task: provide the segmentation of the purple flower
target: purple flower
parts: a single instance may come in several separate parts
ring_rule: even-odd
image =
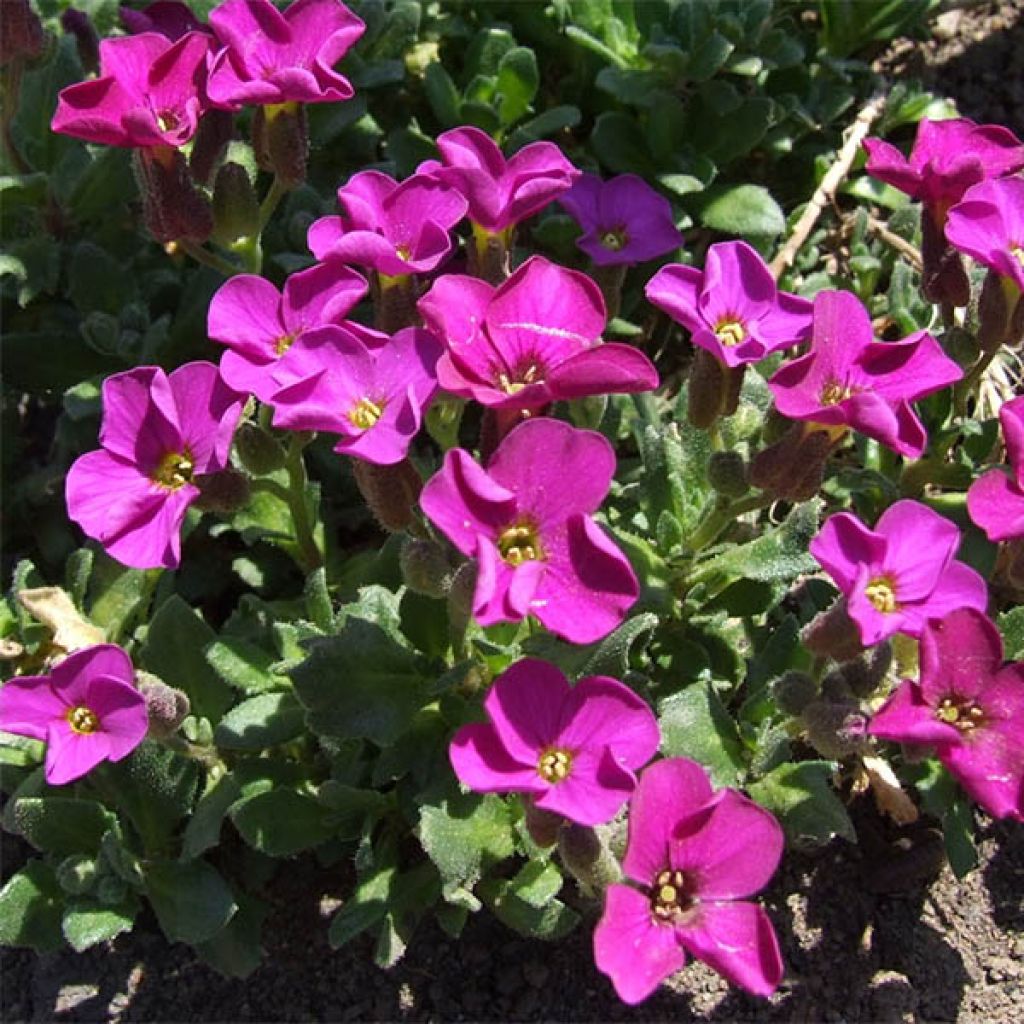
[[[1012,177],[986,181],[969,189],[960,202],[949,211],[946,224],[946,237],[952,245],[1013,283],[1019,292],[1024,291],[1024,178]]]
[[[460,448],[448,451],[442,470],[425,485],[420,502],[426,516],[466,555],[476,558],[479,566],[472,610],[481,625],[520,620],[528,614],[534,614],[546,628],[576,644],[598,640],[619,625],[639,594],[638,582],[627,559],[592,518],[609,489],[616,464],[611,443],[595,432],[575,429],[560,421],[543,418],[524,421],[507,434],[485,470]]]
[[[868,312],[856,297],[847,292],[823,291],[815,297],[813,311],[813,341],[809,353],[782,366],[769,381],[777,409],[787,417],[811,422],[811,429],[825,430],[838,437],[847,429],[854,429],[911,458],[920,457],[927,443],[927,434],[909,403],[945,387],[964,376],[960,367],[944,354],[936,339],[923,330],[897,342],[875,342]]]
[[[645,354],[625,344],[602,344],[600,336],[606,321],[605,305],[597,286],[587,277],[535,255],[497,289],[476,278],[459,275],[441,276],[417,305],[426,325],[445,341],[447,351],[437,367],[441,386],[447,391],[503,410],[539,409],[556,400],[600,394],[653,390],[658,384],[658,373]]]
[[[271,378],[271,370],[280,358],[304,331],[330,324],[340,324],[367,292],[367,281],[354,271],[332,264],[321,264],[289,276],[281,293],[271,283],[256,275],[238,275],[228,280],[214,295],[209,306],[207,328],[209,337],[228,346],[230,350],[222,356],[220,368],[225,381],[235,390],[252,393],[263,402],[269,402],[280,385]]]
[[[184,365],[168,375],[158,367],[142,367],[107,378],[103,386],[103,418],[100,434],[101,449],[81,456],[73,463],[66,480],[66,497],[69,515],[116,560],[136,568],[177,567],[180,561],[180,529],[188,507],[200,493],[195,478],[226,468],[233,433],[242,412],[245,397],[227,388],[213,363],[197,362]]]
[[[494,140],[480,129],[468,126],[449,130],[438,137],[437,142],[443,162],[427,161],[417,169],[459,190],[468,200],[470,220],[486,233],[497,234],[504,232],[541,209],[568,189],[580,173],[552,142],[536,142],[528,145],[506,160]]]
[[[1024,537],[1024,395],[1003,405],[999,412],[1010,468],[1009,474],[997,469],[987,472],[972,484],[967,495],[967,506],[971,519],[986,532],[989,539],[996,542]]]
[[[635,772],[656,753],[661,738],[656,719],[647,704],[619,681],[605,676],[586,677],[573,686],[554,665],[535,659],[522,659],[496,678],[483,703],[491,723],[465,725],[456,733],[448,753],[459,780],[476,792],[517,792],[531,795],[535,806],[588,826],[610,821],[637,786]]]
[[[383,344],[369,344],[364,336],[342,327],[328,326],[304,333],[282,358],[272,374],[279,387],[272,397],[275,426],[296,430],[322,430],[343,435],[334,451],[386,466],[400,462],[407,456],[409,445],[421,427],[423,412],[437,391],[436,363],[441,353],[440,343],[429,332],[414,328],[403,329]]]
[[[770,353],[806,340],[811,334],[812,304],[807,300],[785,292],[778,292],[771,271],[754,249],[744,242],[720,242],[709,247],[704,270],[675,264],[664,267],[648,282],[645,291],[648,300],[690,331],[694,343],[714,355],[722,364],[731,367],[758,361]]]
[[[449,231],[466,215],[467,203],[461,193],[426,175],[416,174],[399,184],[388,175],[375,171],[364,171],[353,176],[336,194],[345,214],[320,218],[309,229],[308,244],[317,260],[334,259],[370,267],[380,274],[392,277],[433,271],[453,250]]]
[[[210,12],[210,23],[225,46],[211,62],[207,92],[213,103],[235,109],[244,105],[273,105],[291,102],[310,103],[343,101],[353,97],[350,81],[332,69],[362,35],[366,26],[339,0],[296,0],[282,13],[268,0],[227,0]]]
[[[201,94],[206,76],[206,61],[210,46],[210,36],[190,32],[174,42],[159,34],[148,33],[104,40],[100,44],[100,72],[97,78],[68,86],[60,92],[57,109],[51,124],[52,130],[91,142],[124,147],[182,146],[191,139],[196,130],[203,105]]]
[[[0,729],[47,742],[45,776],[49,785],[62,785],[82,777],[103,760],[120,761],[142,742],[149,730],[145,698],[134,686],[134,671],[128,655],[118,646],[104,644],[75,651],[53,667],[49,675],[17,677],[0,686]]]
[[[584,232],[576,243],[591,259],[595,266],[631,265],[653,259],[682,245],[682,236],[675,226],[670,203],[639,177],[632,174],[623,174],[606,181],[594,174],[584,174],[557,200],[580,225]]]
[[[974,608],[984,613],[988,599],[985,581],[974,569],[954,559],[961,537],[956,525],[926,506],[912,500],[900,500],[885,510],[872,531],[850,513],[832,514],[808,548],[846,597],[849,615],[857,623],[864,646],[871,646],[896,633],[919,636],[929,619],[940,618],[957,608]]]
[[[630,804],[628,842],[622,869],[640,888],[615,883],[607,889],[605,909],[594,933],[595,966],[610,977],[620,999],[632,1005],[645,1000],[664,979],[684,967],[687,953],[703,961],[732,982],[759,996],[771,995],[782,979],[783,967],[775,931],[762,907],[742,899],[764,888],[777,868],[784,846],[783,833],[774,816],[731,788],[713,792],[704,768],[689,759],[677,758],[656,762],[643,773]]]
[[[868,730],[877,737],[903,743],[933,745],[940,760],[974,800],[993,816],[1024,820],[1024,661],[1003,666],[1003,646],[998,630],[982,612],[966,607],[924,627],[920,645],[920,682],[905,680],[871,722]]]
[[[1012,173],[1024,166],[1024,145],[1006,128],[996,125],[978,125],[969,119],[935,120],[921,119],[909,160],[890,144],[878,139],[867,139],[864,144],[869,156],[866,167],[869,174],[920,201],[931,210],[940,229],[950,206],[958,202],[969,187],[987,179]]]
[[[183,0],[157,0],[141,11],[122,6],[120,10],[121,21],[129,33],[136,34],[147,32],[157,33],[174,42],[189,32],[213,33],[208,26],[198,19]]]

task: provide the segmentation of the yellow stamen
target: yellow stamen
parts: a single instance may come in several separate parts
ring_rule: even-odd
[[[554,748],[543,752],[539,760],[537,768],[538,774],[546,781],[552,784],[556,784],[563,781],[569,776],[572,765],[572,752],[562,748]]]
[[[152,479],[161,486],[171,490],[176,490],[192,481],[194,469],[194,465],[191,453],[187,449],[183,452],[169,452],[160,461],[153,474]]]
[[[83,706],[76,706],[69,709],[66,716],[68,722],[74,732],[85,735],[95,732],[99,727],[99,718],[90,708]]]
[[[283,335],[277,339],[274,344],[274,351],[277,356],[281,356],[289,349],[296,339],[296,334],[291,333]]]
[[[746,332],[742,322],[734,318],[726,318],[718,322],[714,332],[719,341],[727,347],[733,347],[743,342],[746,336]]]
[[[894,589],[894,582],[890,576],[882,576],[871,580],[865,589],[865,593],[870,603],[880,612],[888,614],[896,611],[899,607],[896,600]]]
[[[540,543],[537,528],[530,522],[520,522],[507,528],[499,535],[497,543],[499,553],[506,562],[514,566],[521,564],[526,561],[543,560],[544,556]]]
[[[935,713],[939,720],[955,727],[963,733],[969,733],[984,723],[985,715],[984,711],[976,705],[971,703],[957,703],[953,697],[947,697],[940,704]]]
[[[377,403],[369,398],[362,398],[348,413],[349,420],[358,428],[364,430],[370,429],[378,422],[384,411],[384,402]]]
[[[508,394],[516,394],[529,385],[537,382],[540,377],[540,368],[535,364],[530,364],[523,374],[519,375],[520,379],[513,379],[507,374],[499,372],[498,379],[500,387]]]
[[[822,405],[830,406],[835,405],[849,397],[853,394],[853,389],[836,381],[830,381],[823,389],[820,396],[820,401]]]
[[[696,903],[693,880],[680,870],[665,870],[658,874],[651,892],[651,908],[653,916],[658,923],[666,923],[679,920]]]
[[[628,239],[624,227],[620,227],[607,231],[601,235],[600,241],[602,246],[614,252],[621,251],[628,243]]]

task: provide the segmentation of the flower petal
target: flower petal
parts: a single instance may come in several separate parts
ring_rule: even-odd
[[[449,756],[453,769],[461,782],[476,792],[543,792],[548,787],[537,771],[536,761],[525,765],[511,756],[494,728],[485,723],[474,723],[460,728],[452,739],[449,749]]]
[[[929,704],[936,705],[950,695],[972,699],[984,693],[1003,662],[1003,644],[999,631],[983,612],[972,608],[959,608],[942,617],[928,623],[922,630],[920,642],[920,677],[923,696]]]
[[[45,741],[51,723],[66,716],[69,705],[54,691],[49,676],[23,676],[10,679],[0,687],[0,729],[6,732]]]
[[[596,749],[588,747],[574,753],[569,775],[562,782],[546,785],[546,792],[535,800],[537,807],[555,813],[584,826],[593,826],[611,821],[633,793],[637,779],[632,772],[620,765],[607,747]]]
[[[571,690],[567,679],[559,669],[544,660],[525,658],[516,662],[496,679],[485,698],[484,706],[502,745],[516,761],[536,767],[541,751],[558,743],[564,705],[570,698]]]
[[[886,552],[883,562],[885,571],[894,577],[897,603],[914,602],[926,599],[936,586],[940,576],[952,560],[960,543],[960,532],[955,524],[927,506],[912,500],[899,500],[886,509],[875,525],[875,532],[885,538]]]
[[[86,734],[80,734],[73,731],[67,721],[52,723],[48,732],[45,765],[45,776],[48,784],[56,786],[71,782],[87,774],[94,767],[110,755],[110,738],[102,731]]]

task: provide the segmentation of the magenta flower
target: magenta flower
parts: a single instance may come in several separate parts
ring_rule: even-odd
[[[632,1005],[643,1001],[668,977],[685,966],[686,953],[705,962],[731,982],[759,996],[771,995],[782,979],[783,965],[773,926],[763,908],[742,898],[763,889],[777,868],[784,846],[783,833],[774,816],[731,788],[714,792],[704,769],[693,760],[675,758],[656,762],[644,771],[630,804],[628,843],[622,870],[639,888],[614,883],[607,889],[604,913],[594,933],[595,964],[610,977],[620,999]]]
[[[1013,283],[1019,291],[1024,291],[1024,179],[1017,176],[995,180],[989,180],[970,188],[961,201],[949,211],[946,224],[946,237],[952,245]]]
[[[124,147],[182,146],[194,136],[203,105],[201,95],[206,75],[206,61],[211,37],[200,33],[188,33],[173,43],[161,34],[148,33],[103,40],[100,44],[100,72],[97,78],[71,85],[61,91],[51,126],[52,130],[91,142]]]
[[[380,274],[391,277],[432,271],[451,253],[453,246],[449,231],[466,215],[467,203],[461,193],[426,175],[416,174],[399,184],[388,175],[375,171],[364,171],[353,176],[336,194],[345,214],[320,218],[309,229],[308,246],[318,260],[334,259],[370,267]]]
[[[811,421],[811,429],[825,430],[838,437],[847,429],[854,429],[913,459],[920,456],[928,443],[924,428],[909,404],[962,378],[963,370],[943,352],[937,341],[923,330],[897,342],[875,342],[868,312],[852,293],[823,290],[815,297],[813,311],[813,341],[809,353],[782,366],[769,381],[777,409],[788,418]]]
[[[213,33],[208,26],[199,20],[183,0],[156,0],[140,12],[124,6],[120,7],[120,18],[127,31],[132,34],[151,32],[157,33],[174,42],[189,32]]]
[[[572,687],[561,671],[545,661],[522,658],[494,681],[483,703],[491,723],[466,725],[457,731],[448,753],[459,780],[475,792],[528,793],[536,806],[588,827],[610,821],[637,786],[635,772],[655,755],[661,738],[656,719],[646,703],[618,680],[602,676],[586,677]]]
[[[484,470],[461,448],[448,451],[442,470],[425,485],[420,501],[423,511],[463,554],[478,559],[478,573],[472,610],[481,625],[519,620],[531,613],[549,630],[576,644],[598,640],[619,625],[639,594],[638,582],[627,559],[591,517],[608,492],[615,467],[615,454],[609,442],[597,432],[576,429],[560,421],[544,418],[528,420],[511,429]]]
[[[606,322],[605,304],[598,288],[589,278],[535,255],[497,289],[477,278],[445,274],[417,304],[426,326],[443,339],[448,347],[437,368],[441,386],[447,391],[503,410],[538,409],[556,400],[603,394],[653,390],[658,384],[658,373],[645,354],[625,344],[602,344],[600,337]]]
[[[727,367],[734,367],[757,361],[774,351],[797,344],[811,336],[812,304],[808,300],[777,290],[773,276],[763,260],[754,249],[744,242],[719,242],[708,249],[704,271],[675,263],[659,270],[646,286],[645,293],[649,301],[691,332],[694,344],[708,351]]]
[[[994,817],[1024,820],[1024,661],[1003,665],[1003,646],[998,630],[982,612],[965,607],[925,626],[920,645],[920,682],[905,680],[871,722],[868,730],[877,737],[902,743],[933,745],[940,760],[973,799]]]
[[[580,225],[584,232],[576,243],[591,259],[596,266],[631,265],[653,259],[682,245],[682,235],[675,227],[670,203],[639,177],[632,174],[623,174],[606,181],[594,174],[582,174],[567,192],[558,197],[558,201]]]
[[[393,464],[403,460],[422,423],[423,412],[437,391],[436,364],[443,348],[430,332],[414,328],[403,329],[384,344],[368,344],[365,336],[342,327],[329,326],[304,333],[280,360],[272,375],[280,386],[271,399],[275,409],[273,425],[295,430],[322,430],[343,435],[334,451],[379,464]]]
[[[282,293],[262,277],[245,274],[230,278],[214,295],[208,308],[208,337],[229,347],[222,357],[220,367],[223,378],[234,389],[253,394],[262,401],[269,402],[279,387],[270,372],[281,356],[304,331],[330,324],[339,324],[368,291],[367,281],[354,271],[334,264],[320,264],[287,277]]]
[[[872,531],[850,513],[832,514],[808,548],[846,597],[849,615],[857,624],[864,646],[871,646],[896,633],[919,636],[929,619],[943,617],[956,608],[973,608],[984,613],[988,599],[985,581],[974,569],[954,559],[961,537],[956,525],[926,506],[912,500],[900,500],[885,510]]]
[[[142,742],[149,728],[145,698],[134,686],[134,671],[128,655],[118,646],[104,644],[74,651],[52,668],[49,675],[16,677],[0,686],[0,729],[46,742],[45,778],[50,785],[62,785],[82,777],[103,760],[120,761]]]
[[[940,228],[949,207],[958,202],[969,187],[987,179],[1012,173],[1024,167],[1024,147],[1011,131],[999,125],[978,125],[967,118],[936,121],[921,119],[909,160],[895,147],[879,139],[867,139],[864,144],[869,156],[866,167],[867,173],[918,200],[931,209]]]
[[[1009,475],[998,468],[987,472],[972,484],[967,495],[967,506],[971,519],[984,530],[990,540],[996,542],[1024,537],[1024,395],[1003,405],[999,412],[1010,468]]]
[[[158,367],[142,367],[107,378],[103,386],[103,418],[100,434],[101,449],[79,457],[71,467],[65,483],[69,517],[80,525],[86,534],[100,542],[113,558],[134,568],[177,567],[180,561],[180,530],[188,507],[200,493],[195,478],[226,468],[233,433],[242,412],[245,397],[226,387],[213,363],[197,362],[184,365],[168,375]]]
[[[211,62],[207,91],[213,103],[235,109],[244,105],[275,105],[289,102],[310,103],[344,101],[354,95],[350,82],[332,69],[362,35],[366,26],[339,0],[297,0],[281,13],[270,0],[226,0],[210,13],[210,24],[225,46]]]
[[[427,161],[417,169],[459,190],[467,200],[470,220],[487,234],[506,232],[568,190],[580,173],[552,142],[532,142],[506,160],[497,144],[483,130],[467,126],[449,130],[438,137],[437,142],[443,162]]]

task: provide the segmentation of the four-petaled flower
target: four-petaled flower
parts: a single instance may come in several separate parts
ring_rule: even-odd
[[[691,332],[693,343],[714,355],[722,364],[731,367],[758,361],[770,353],[806,340],[811,335],[813,306],[809,300],[777,290],[771,271],[755,250],[744,242],[722,242],[709,247],[704,269],[674,264],[662,268],[647,284],[645,294],[652,304],[667,313]]]
[[[813,311],[813,338],[810,352],[782,366],[769,381],[778,411],[792,419],[810,421],[810,429],[824,430],[837,438],[852,428],[910,458],[918,458],[927,446],[927,433],[909,403],[950,385],[963,377],[963,370],[943,352],[937,340],[923,330],[896,342],[875,342],[868,312],[853,294],[840,291],[822,291],[815,297]]]
[[[99,541],[113,558],[135,568],[177,567],[180,561],[180,530],[188,507],[200,494],[195,478],[226,468],[233,433],[242,412],[245,397],[226,386],[213,363],[197,362],[184,365],[168,375],[158,367],[142,367],[108,377],[103,386],[103,419],[100,434],[101,449],[79,457],[71,467],[65,483],[68,514],[89,536]]]
[[[657,721],[646,703],[619,681],[602,675],[583,678],[573,686],[554,665],[533,658],[517,661],[494,681],[483,703],[491,723],[462,726],[453,739],[448,753],[459,780],[477,792],[517,792],[531,795],[535,805],[583,825],[595,825],[611,820],[636,787],[636,772],[656,753],[660,739]]]
[[[869,647],[898,632],[919,636],[929,619],[940,618],[957,608],[972,608],[984,612],[988,599],[985,581],[974,569],[954,559],[960,540],[960,532],[953,523],[921,503],[903,499],[886,509],[872,531],[850,513],[833,514],[810,544],[810,552],[829,573],[846,598],[849,615],[858,626],[863,644]]]
[[[556,420],[543,418],[522,422],[508,433],[485,470],[460,448],[447,452],[443,467],[425,486],[420,499],[424,513],[464,554],[476,558],[479,564],[472,611],[482,625],[519,620],[532,613],[549,630],[576,644],[597,641],[619,625],[639,594],[639,585],[628,560],[591,517],[608,492],[616,461],[611,444],[597,432],[576,429]]]
[[[774,816],[731,788],[714,792],[703,767],[689,759],[675,758],[656,762],[642,774],[630,804],[627,849],[623,865],[624,874],[640,888],[615,883],[607,889],[605,908],[594,934],[595,964],[610,977],[621,1000],[636,1005],[653,993],[660,983],[685,965],[687,953],[703,961],[732,982],[757,995],[767,996],[776,989],[784,973],[779,947],[770,919],[761,906],[743,899],[765,887],[779,863],[783,847],[783,833]]]
[[[584,174],[557,200],[583,228],[583,233],[576,243],[591,259],[595,266],[632,265],[653,259],[682,245],[682,235],[675,226],[670,203],[636,174],[622,174],[606,181],[594,174]]]
[[[366,25],[338,0],[296,0],[282,13],[268,0],[227,0],[210,12],[210,23],[224,47],[211,61],[207,89],[211,102],[234,110],[245,104],[270,106],[287,103],[335,102],[350,99],[354,93],[349,80],[332,69],[363,34]]]
[[[1008,456],[1010,473],[997,469],[987,472],[972,484],[967,495],[967,506],[971,519],[984,530],[990,540],[997,542],[1024,537],[1024,395],[1003,405],[999,413]]]
[[[658,373],[643,352],[624,344],[600,343],[607,313],[599,288],[587,277],[535,255],[497,289],[476,278],[451,274],[441,276],[417,305],[427,327],[443,339],[448,349],[437,367],[441,386],[451,393],[505,410],[538,409],[554,401],[600,394],[645,391],[657,387]]]
[[[221,358],[220,369],[225,381],[235,389],[253,394],[262,401],[269,402],[279,386],[271,377],[271,369],[304,331],[330,324],[340,324],[367,292],[367,282],[357,272],[335,264],[320,264],[287,277],[282,293],[261,276],[244,274],[230,278],[214,295],[209,306],[207,328],[209,337],[228,346],[229,350]]]
[[[1015,302],[1024,290],[1024,177],[1010,177],[986,181],[971,188],[949,212],[946,224],[946,237],[951,244],[1014,285],[1016,291]]]
[[[134,671],[128,655],[118,646],[104,644],[74,651],[53,667],[48,675],[15,677],[0,686],[0,730],[46,741],[45,778],[50,785],[60,785],[79,779],[103,760],[118,761],[130,754],[145,738],[148,728],[148,718],[145,699],[134,684]]]
[[[873,717],[868,730],[877,737],[902,743],[933,746],[939,759],[973,799],[991,815],[1024,820],[1024,661],[1004,665],[1001,635],[987,616],[976,610],[965,607],[925,626],[920,640],[920,682],[904,680],[883,708]]]
[[[449,231],[466,215],[467,203],[461,193],[427,175],[416,174],[400,183],[378,171],[364,171],[353,176],[336,194],[344,212],[342,216],[329,216],[318,219],[308,230],[308,246],[318,260],[338,260],[370,267],[382,275],[392,277],[433,271],[451,253],[453,246]]]
[[[385,466],[402,461],[421,425],[423,413],[437,391],[436,366],[442,347],[431,333],[414,327],[401,330],[393,337],[379,336],[379,340],[343,327],[329,326],[304,333],[282,358],[272,374],[279,387],[271,399],[275,409],[273,425],[296,430],[322,430],[342,435],[334,450]]]

